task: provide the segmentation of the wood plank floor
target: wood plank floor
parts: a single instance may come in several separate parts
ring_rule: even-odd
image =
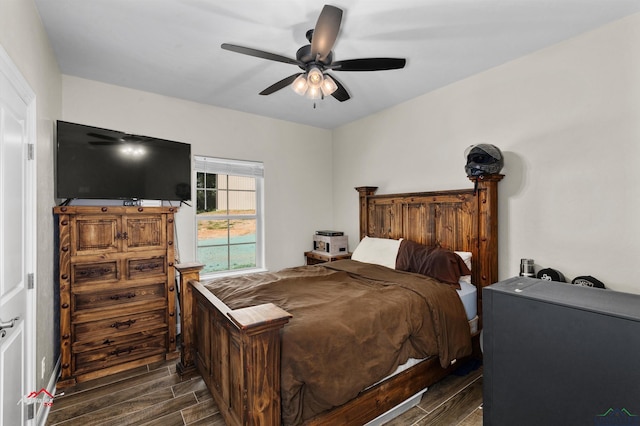
[[[167,426],[200,425],[225,426],[224,421],[203,382],[199,376],[180,378],[175,371],[175,361],[143,367],[59,390],[47,419],[46,425],[80,425],[84,426],[99,425],[156,425]],[[429,388],[418,405],[392,421],[388,422],[387,426],[457,425],[462,426],[482,426],[482,368],[463,376],[452,375]]]

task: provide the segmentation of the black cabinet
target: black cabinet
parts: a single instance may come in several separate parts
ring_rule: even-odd
[[[640,295],[630,294],[521,277],[515,277],[483,289],[484,325],[483,338],[484,360],[484,425],[537,425],[640,425]]]

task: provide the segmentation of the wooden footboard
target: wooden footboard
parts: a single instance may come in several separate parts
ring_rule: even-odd
[[[182,350],[177,369],[181,375],[195,369],[201,374],[228,426],[235,425],[279,425],[281,417],[280,390],[280,330],[291,318],[290,314],[270,303],[233,311],[198,282],[201,264],[182,264],[175,267],[180,273],[180,294]]]

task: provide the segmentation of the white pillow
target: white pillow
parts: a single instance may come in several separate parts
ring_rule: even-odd
[[[362,262],[381,265],[395,270],[396,260],[401,240],[397,240],[381,238],[374,238],[365,236],[358,245],[352,254],[351,259]]]
[[[471,252],[467,252],[455,251],[456,254],[461,257],[464,262],[469,269],[470,271],[472,268],[472,264],[471,260],[472,258],[472,254]]]

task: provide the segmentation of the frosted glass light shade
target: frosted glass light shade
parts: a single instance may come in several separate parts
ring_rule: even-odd
[[[328,75],[324,75],[324,79],[321,87],[323,95],[325,96],[329,96],[330,95],[336,91],[338,87],[334,80],[329,76]]]
[[[310,87],[314,87],[318,88],[322,86],[323,80],[323,75],[319,68],[315,67],[312,67],[308,72],[307,82]]]
[[[307,81],[306,74],[302,74],[295,79],[292,85],[293,90],[300,96],[304,96],[307,91],[308,87]]]
[[[309,86],[309,88],[306,94],[307,97],[311,99],[320,99],[322,96],[322,91],[320,87]]]

